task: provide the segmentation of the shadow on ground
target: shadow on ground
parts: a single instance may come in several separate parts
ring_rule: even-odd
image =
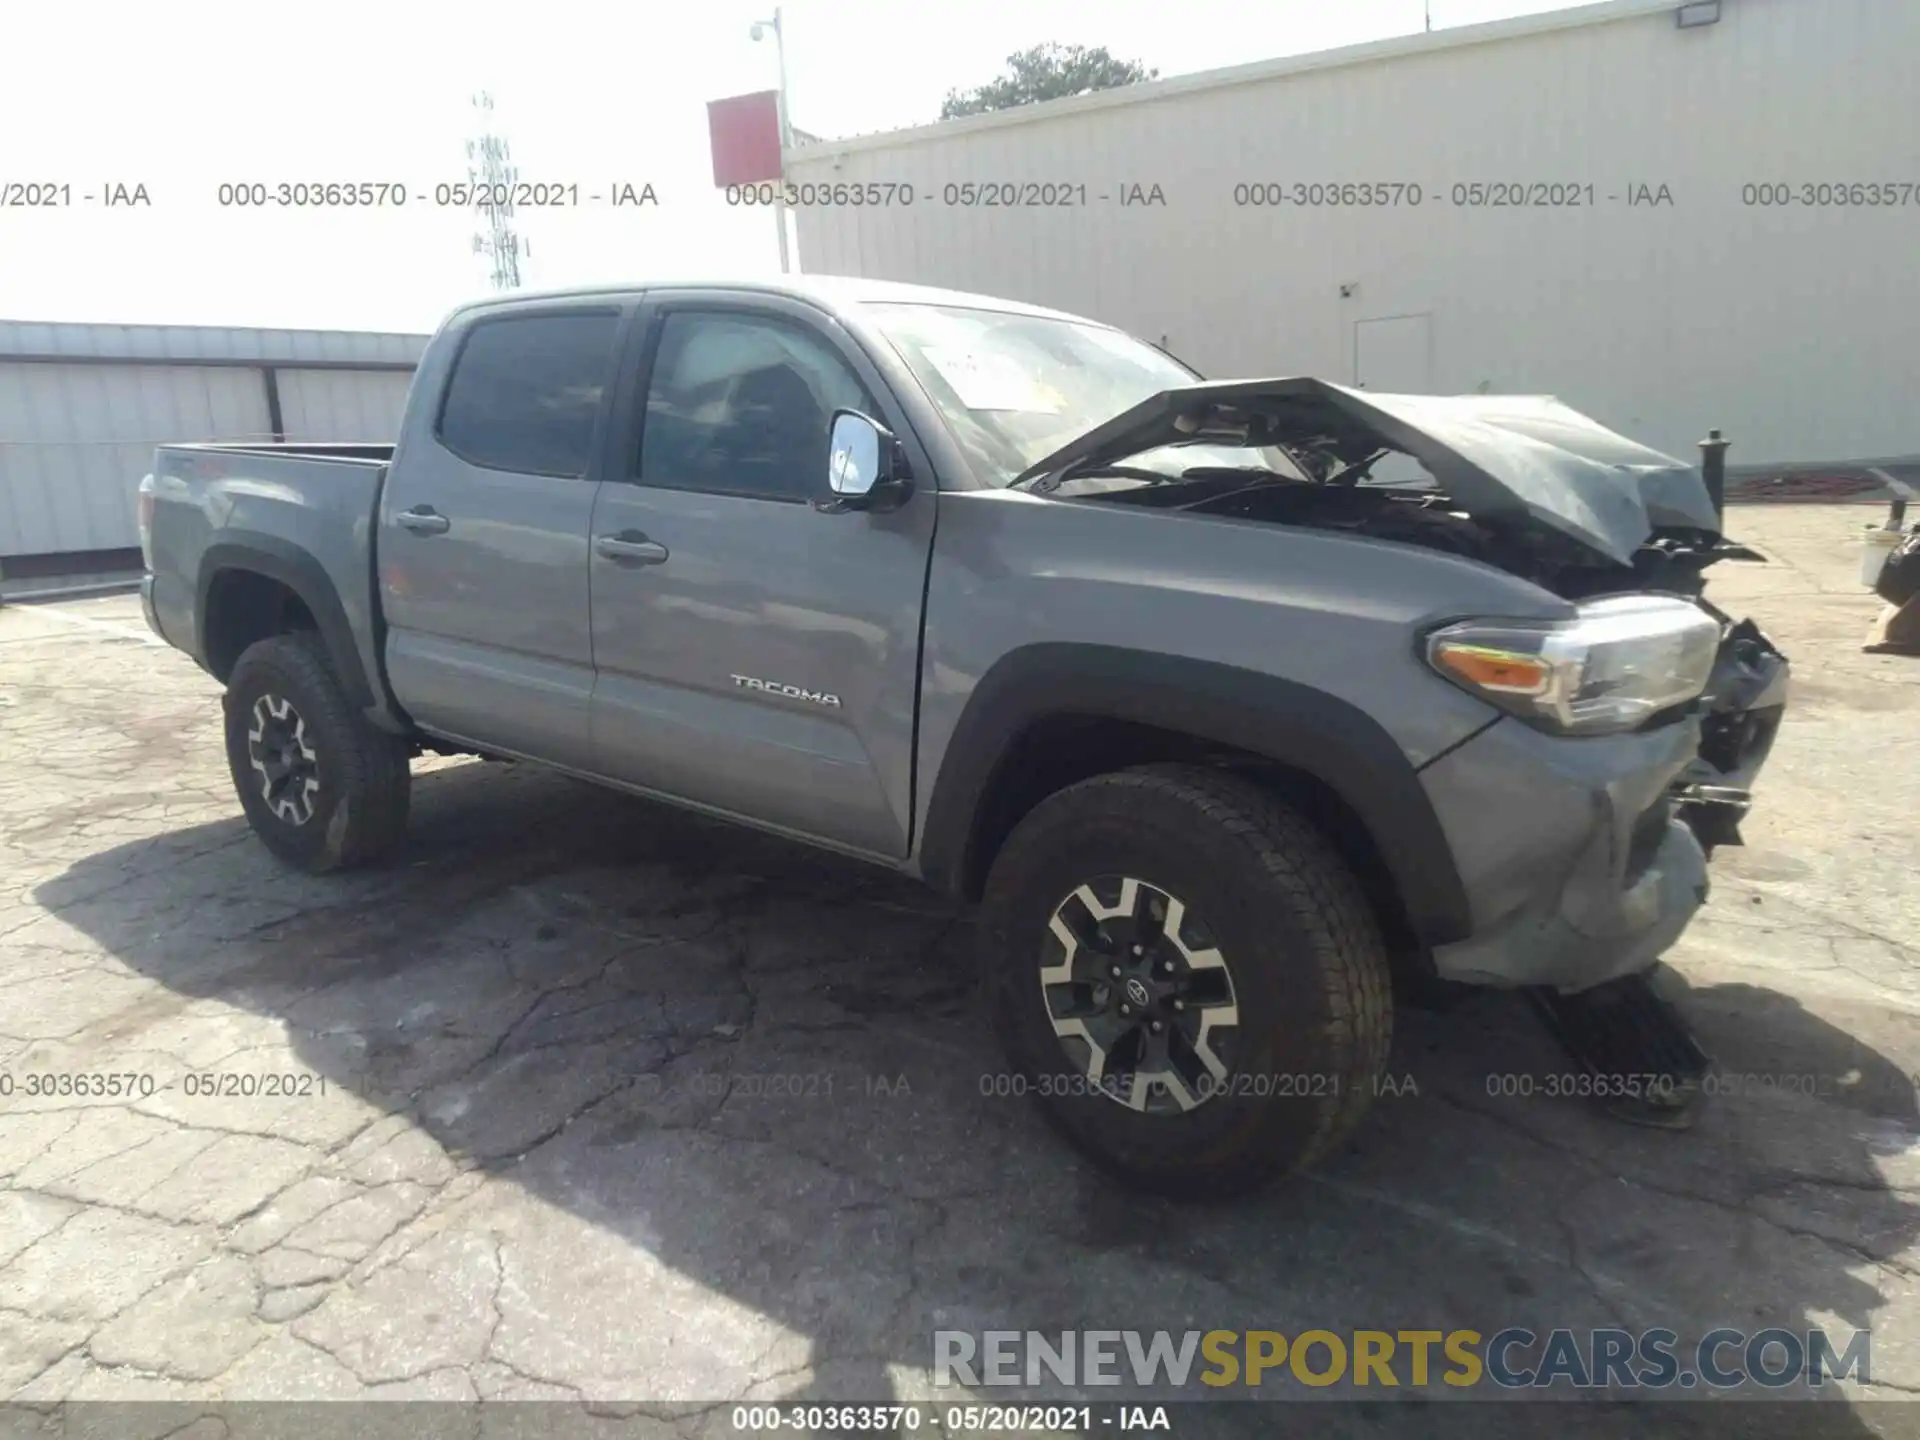
[[[316,881],[277,868],[235,818],[90,856],[38,890],[37,900],[166,992],[69,1043],[141,1047],[140,1031],[187,1034],[230,1007],[279,1021],[303,1063],[426,1133],[462,1167],[491,1177],[426,1230],[407,1260],[337,1287],[289,1324],[373,1381],[385,1363],[361,1332],[413,1302],[408,1285],[450,1289],[477,1272],[499,1315],[486,1352],[536,1395],[862,1399],[919,1395],[907,1371],[931,1364],[934,1329],[1382,1329],[1670,1327],[1690,1340],[1714,1325],[1867,1328],[1917,1223],[1912,1201],[1883,1187],[1874,1159],[1920,1124],[1907,1065],[1866,1048],[1779,993],[1708,987],[1682,999],[1729,1069],[1856,1077],[1834,1094],[1740,1093],[1721,1097],[1687,1134],[1634,1130],[1537,1091],[1565,1064],[1519,1005],[1501,996],[1401,1017],[1388,1093],[1351,1146],[1314,1176],[1237,1204],[1182,1207],[1124,1193],[1076,1161],[1005,1085],[975,1004],[967,918],[927,890],[851,863],[518,767],[473,764],[420,774],[407,853],[388,871]],[[1892,1434],[1893,1409],[1828,1404],[1663,1406],[1661,1433]],[[1316,1406],[1315,1434],[1451,1433],[1449,1405],[1387,1401]],[[1555,1409],[1554,1431],[1571,1435],[1643,1433],[1648,1412],[1599,1404]],[[1181,1423],[1181,1434],[1269,1433],[1270,1408],[1220,1405]],[[1518,1406],[1476,1406],[1477,1433],[1531,1433],[1541,1416]],[[241,1072],[266,1063],[203,1049],[196,1063]],[[1875,1372],[1888,1377],[1902,1359],[1885,1336]],[[1534,1076],[1532,1097],[1503,1093],[1512,1074]]]

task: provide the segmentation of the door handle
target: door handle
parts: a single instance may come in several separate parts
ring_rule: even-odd
[[[420,506],[400,513],[394,517],[397,524],[413,533],[425,535],[443,534],[449,530],[450,522],[448,518],[437,513],[429,506]]]
[[[639,531],[627,530],[613,535],[604,535],[596,538],[594,546],[596,553],[603,557],[616,560],[630,560],[645,564],[659,564],[668,560],[669,552],[665,546],[651,540]]]

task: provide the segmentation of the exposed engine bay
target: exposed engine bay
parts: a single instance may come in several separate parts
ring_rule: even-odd
[[[1429,489],[1290,481],[1279,477],[1251,482],[1243,472],[1209,483],[1205,476],[1187,472],[1186,483],[1173,486],[1147,485],[1109,492],[1102,498],[1248,520],[1357,534],[1429,548],[1494,565],[1572,601],[1631,591],[1652,590],[1698,597],[1704,588],[1704,570],[1719,560],[1748,553],[1711,532],[1677,528],[1656,533],[1635,555],[1632,567],[1621,566],[1570,539],[1520,518],[1483,522],[1457,506],[1450,497]]]
[[[1360,534],[1446,551],[1492,564],[1573,601],[1639,589],[1698,596],[1706,566],[1744,552],[1722,540],[1717,512],[1697,469],[1618,434],[1547,396],[1381,396],[1308,378],[1205,383],[1159,393],[1035,463],[1011,483],[1053,493]]]

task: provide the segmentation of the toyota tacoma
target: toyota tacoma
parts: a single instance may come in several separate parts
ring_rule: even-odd
[[[223,684],[227,758],[246,819],[275,856],[314,873],[381,860],[403,840],[411,758],[427,750],[524,761],[843,852],[975,900],[986,1003],[1017,1079],[1069,1139],[1128,1180],[1173,1192],[1222,1193],[1313,1162],[1358,1122],[1386,1066],[1395,982],[1525,989],[1589,1067],[1612,1064],[1625,1033],[1687,1068],[1643,978],[1704,901],[1712,847],[1732,842],[1786,704],[1787,662],[1760,631],[1703,598],[1706,567],[1734,553],[1700,468],[1646,448],[1545,397],[1388,396],[1303,377],[1208,382],[1160,349],[1095,322],[1008,301],[845,278],[636,286],[492,298],[454,311],[423,352],[395,444],[167,444],[139,488],[148,623]]]

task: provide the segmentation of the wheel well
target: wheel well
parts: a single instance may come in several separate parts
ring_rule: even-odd
[[[1045,798],[1081,780],[1145,764],[1173,762],[1211,765],[1240,773],[1278,794],[1320,829],[1354,870],[1375,909],[1390,951],[1396,955],[1417,954],[1422,948],[1401,893],[1371,833],[1352,807],[1325,781],[1305,770],[1156,726],[1090,716],[1050,716],[1025,729],[994,768],[973,821],[961,881],[967,898],[978,900],[995,855],[1018,822]]]
[[[205,658],[209,671],[224,684],[241,654],[255,642],[279,634],[320,629],[307,603],[286,583],[253,571],[230,569],[215,574],[207,589],[204,629]]]

